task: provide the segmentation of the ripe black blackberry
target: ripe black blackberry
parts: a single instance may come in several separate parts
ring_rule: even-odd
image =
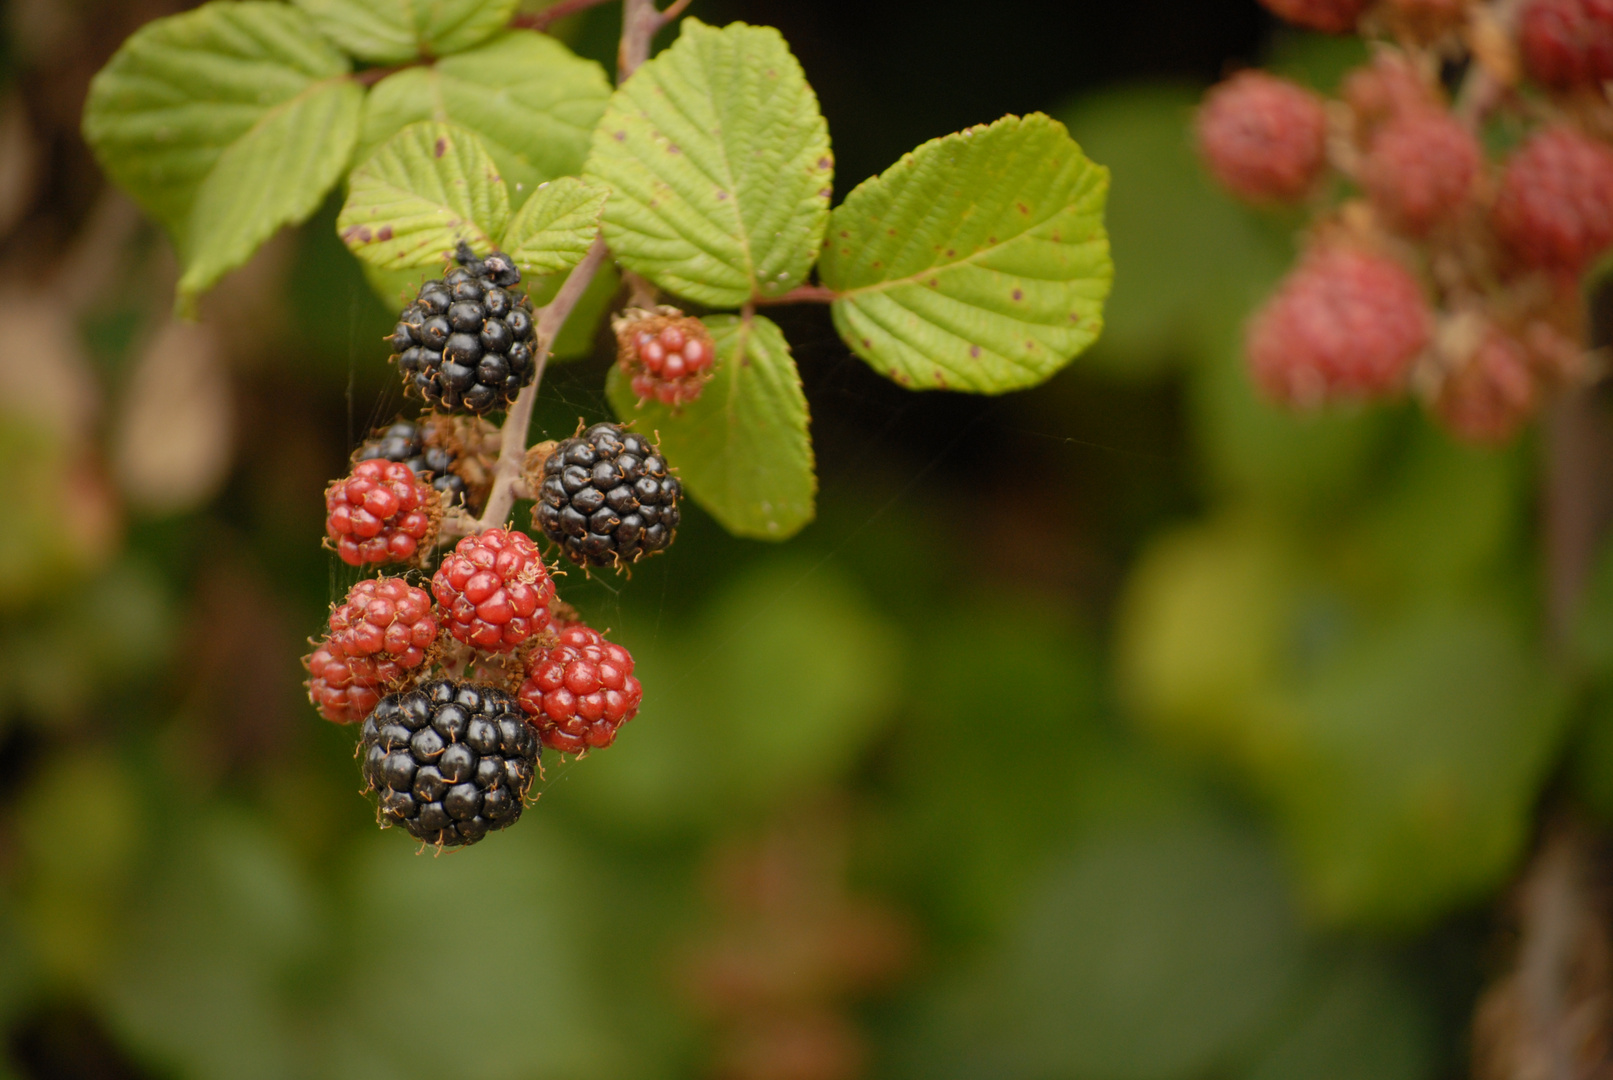
[[[426,446],[421,428],[413,422],[399,421],[365,442],[356,454],[356,460],[382,459],[406,464],[419,478],[430,482],[437,491],[451,493],[450,505],[465,505],[468,491],[465,481],[453,471],[456,456],[448,448],[438,445]]]
[[[383,827],[398,824],[417,839],[446,847],[474,843],[491,831],[504,828],[518,820],[542,753],[539,741],[514,696],[504,690],[442,678],[424,683],[417,689],[384,696],[364,722],[360,746],[364,779],[380,794],[380,816]]]
[[[444,411],[479,414],[507,406],[534,377],[536,338],[530,298],[509,288],[520,281],[520,272],[508,256],[496,251],[479,260],[462,241],[454,258],[461,264],[439,279],[423,283],[414,303],[403,312],[389,340],[406,384]]]
[[[678,479],[670,475],[657,449],[641,436],[612,423],[598,423],[577,436],[558,443],[544,461],[533,516],[534,522],[576,565],[619,566],[664,549],[671,543],[681,516],[677,504],[682,492]]]

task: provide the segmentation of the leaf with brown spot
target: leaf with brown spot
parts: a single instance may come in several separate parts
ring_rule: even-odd
[[[924,144],[882,174],[859,185],[834,212],[829,226],[853,234],[854,243],[825,252],[818,269],[823,284],[841,294],[831,307],[838,331],[876,370],[909,373],[914,386],[998,393],[1042,382],[1097,339],[1113,274],[1103,217],[1108,171],[1088,160],[1060,123],[1040,114],[1005,119]]]
[[[503,234],[510,216],[507,190],[487,152],[473,132],[446,124],[426,122],[409,126],[378,149],[350,178],[348,198],[337,219],[337,231],[349,249],[370,264],[386,271],[438,266],[461,239],[481,253],[490,250]]]

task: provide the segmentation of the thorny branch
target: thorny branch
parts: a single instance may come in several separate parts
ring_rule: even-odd
[[[538,312],[536,323],[537,348],[533,381],[521,392],[506,415],[492,488],[482,515],[474,521],[462,516],[445,522],[445,534],[459,535],[505,524],[513,506],[524,461],[531,419],[553,343],[609,253],[602,237],[597,235],[583,259],[569,274],[556,296]],[[618,82],[624,80],[647,59],[653,36],[687,6],[689,0],[675,0],[665,11],[657,10],[654,0],[623,0],[623,24],[618,57]],[[564,0],[541,14],[554,19],[589,7],[603,0]]]
[[[501,433],[501,444],[492,487],[484,512],[472,525],[472,531],[505,524],[515,498],[515,484],[521,473],[532,414],[553,342],[608,254],[603,238],[596,237],[584,258],[570,273],[556,296],[538,312],[536,323],[537,348],[533,381],[523,389],[508,412]]]

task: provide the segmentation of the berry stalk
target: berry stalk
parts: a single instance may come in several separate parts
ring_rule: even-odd
[[[492,488],[482,515],[472,522],[444,524],[450,534],[467,534],[505,523],[513,505],[525,455],[530,422],[552,343],[609,253],[602,236],[597,236],[583,260],[572,270],[558,293],[538,314],[534,377],[508,411],[502,431],[502,440]],[[618,54],[618,81],[626,80],[648,57],[654,34],[671,21],[685,8],[690,0],[676,0],[664,11],[657,9],[655,0],[623,0],[623,25]]]
[[[501,449],[494,473],[493,486],[482,514],[478,519],[444,523],[450,532],[462,535],[505,524],[517,494],[515,488],[524,461],[531,418],[552,344],[608,254],[603,238],[597,236],[584,258],[570,273],[556,296],[538,312],[534,378],[522,391],[508,412],[501,433]]]

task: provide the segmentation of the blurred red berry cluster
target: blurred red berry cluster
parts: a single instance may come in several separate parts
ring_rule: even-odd
[[[1247,326],[1246,352],[1254,380],[1270,398],[1301,409],[1339,401],[1378,401],[1414,393],[1458,438],[1485,443],[1508,441],[1558,390],[1587,381],[1595,373],[1585,351],[1580,279],[1613,242],[1613,110],[1602,83],[1613,76],[1613,0],[1529,0],[1520,7],[1454,0],[1262,0],[1274,13],[1296,25],[1333,34],[1359,33],[1374,43],[1370,61],[1345,75],[1335,100],[1263,71],[1241,71],[1209,91],[1196,118],[1196,141],[1207,168],[1230,192],[1256,205],[1301,205],[1313,214],[1299,261]]]

